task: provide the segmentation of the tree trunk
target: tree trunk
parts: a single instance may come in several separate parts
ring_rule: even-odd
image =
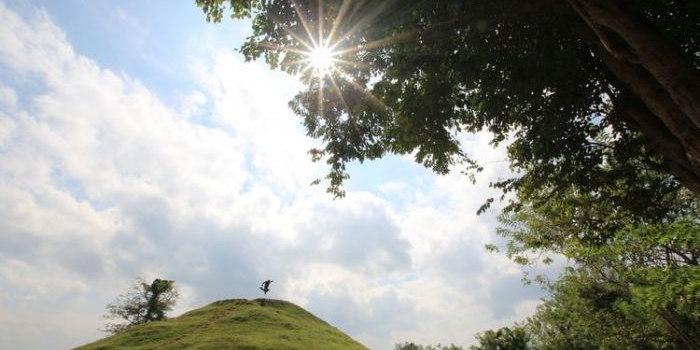
[[[652,140],[652,145],[657,151],[665,156],[665,170],[700,198],[700,72],[694,66],[689,56],[667,41],[641,18],[632,11],[624,7],[620,0],[567,0],[596,36],[598,42],[593,49],[608,68],[644,105],[635,107],[635,112],[625,114],[643,132]],[[629,104],[626,108],[631,111]]]
[[[590,26],[595,26],[594,30],[609,51],[619,59],[638,64],[648,71],[666,91],[679,108],[693,123],[696,127],[700,128],[700,72],[694,67],[691,57],[667,40],[631,9],[626,8],[620,0],[569,0]],[[614,44],[615,40],[600,29],[605,28],[623,40],[624,44]]]
[[[667,309],[656,310],[657,315],[659,315],[665,323],[672,336],[678,341],[679,345],[683,345],[689,350],[700,350],[700,340],[697,339],[697,334],[694,334],[694,321],[686,319],[686,318],[677,314],[677,313]]]
[[[660,121],[657,117],[650,112],[642,102],[636,96],[623,94],[615,100],[615,106],[626,120],[636,128],[636,130],[648,136],[650,140],[653,150],[660,154],[664,155],[664,161],[659,171],[665,172],[675,177],[678,182],[695,194],[700,196],[700,178],[687,157],[685,150],[682,144]]]
[[[638,129],[649,137],[653,148],[665,157],[665,171],[671,174],[683,185],[700,198],[700,151],[700,129],[683,118],[683,114],[658,85],[651,79],[647,73],[637,67],[621,62],[601,49],[599,55],[611,71],[620,79],[628,84],[632,96],[623,96],[615,101],[617,107],[621,109],[627,119],[636,125]]]

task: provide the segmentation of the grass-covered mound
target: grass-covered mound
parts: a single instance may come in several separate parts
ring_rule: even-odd
[[[200,349],[214,350],[218,349],[237,350],[310,350],[314,349],[323,350],[368,350],[364,346],[300,307],[285,301],[266,299],[249,300],[238,299],[219,301],[169,320],[160,322],[151,322],[133,327],[123,332],[84,346],[79,347],[74,350],[99,350],[118,349],[122,350],[171,349]]]

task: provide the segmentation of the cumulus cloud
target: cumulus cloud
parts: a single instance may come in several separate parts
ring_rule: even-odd
[[[487,255],[481,248],[493,235],[493,216],[474,217],[477,207],[490,195],[485,186],[474,187],[460,174],[438,177],[408,162],[402,166],[417,177],[391,180],[372,191],[349,191],[345,200],[333,201],[322,189],[307,185],[326,169],[310,162],[306,152],[312,145],[286,104],[300,86],[294,80],[255,64],[248,64],[227,50],[212,49],[206,57],[192,58],[193,91],[179,92],[173,105],[166,104],[135,77],[107,69],[74,50],[65,33],[53,23],[47,11],[37,9],[24,18],[0,2],[0,71],[11,77],[0,85],[0,311],[0,335],[12,348],[65,348],[96,339],[104,306],[125,289],[136,276],[174,278],[183,292],[178,312],[223,298],[259,296],[259,281],[274,278],[272,296],[298,303],[375,349],[389,348],[395,343],[406,341],[469,343],[476,331],[507,324],[530,311],[537,292],[516,293],[520,272],[501,256]],[[491,160],[502,157],[502,150],[490,151],[482,136],[465,140],[465,146]],[[483,177],[506,173],[500,165],[488,168]],[[383,196],[400,191],[401,197]]]

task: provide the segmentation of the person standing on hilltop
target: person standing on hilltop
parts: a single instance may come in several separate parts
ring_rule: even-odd
[[[264,281],[260,287],[260,289],[264,292],[265,296],[269,290],[269,285],[274,281],[272,280],[268,280]]]

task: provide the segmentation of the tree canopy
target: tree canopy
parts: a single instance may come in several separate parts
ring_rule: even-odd
[[[348,162],[376,159],[387,153],[414,154],[416,161],[442,174],[459,165],[477,171],[480,166],[463,150],[456,135],[461,132],[491,131],[494,145],[508,140],[509,159],[521,176],[492,184],[508,192],[524,185],[553,193],[572,185],[595,191],[617,181],[634,182],[634,174],[643,168],[669,174],[696,195],[700,195],[700,63],[700,3],[694,0],[542,0],[534,2],[507,0],[482,1],[472,0],[395,1],[339,0],[196,0],[209,20],[220,21],[227,14],[234,18],[251,18],[253,33],[239,49],[248,60],[263,58],[270,66],[301,75],[307,87],[290,104],[302,119],[310,136],[323,140],[324,148],[310,151],[315,160],[325,159],[330,166],[329,191],[340,196]],[[309,68],[310,57],[319,47],[329,51],[335,65],[321,75]]]

